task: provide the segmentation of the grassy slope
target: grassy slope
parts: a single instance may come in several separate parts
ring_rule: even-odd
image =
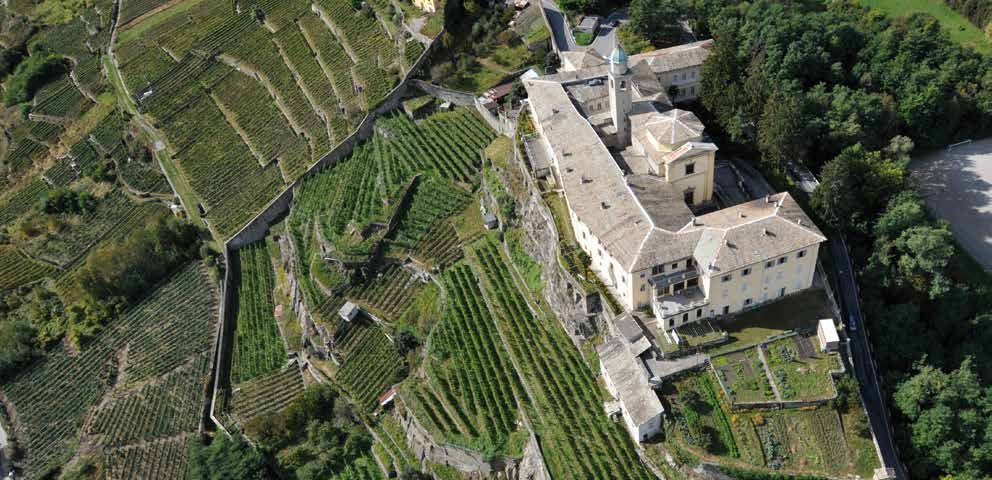
[[[986,55],[992,54],[992,41],[984,35],[982,31],[971,23],[965,17],[948,6],[941,0],[859,0],[862,5],[878,9],[891,16],[902,16],[918,12],[924,12],[933,15],[948,31],[953,40]]]

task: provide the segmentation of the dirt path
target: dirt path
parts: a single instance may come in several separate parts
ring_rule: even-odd
[[[170,1],[151,10],[129,21],[125,24],[120,26],[119,29],[123,31],[134,26],[148,18],[172,7],[188,1],[195,1],[193,0],[170,0]]]

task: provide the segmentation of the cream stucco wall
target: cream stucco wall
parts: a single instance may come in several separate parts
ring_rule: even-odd
[[[676,160],[665,165],[665,178],[676,187],[678,191],[684,192],[691,188],[694,192],[693,204],[698,204],[712,200],[714,174],[715,152],[709,151],[700,155]],[[688,164],[694,164],[694,173],[687,175],[685,173]]]
[[[812,285],[818,253],[818,245],[809,247],[729,272],[706,273],[700,277],[700,285],[710,302],[708,316],[718,316],[726,313],[735,313],[807,288]],[[750,269],[750,274],[744,275],[746,269]],[[771,267],[766,267],[767,262],[772,262]],[[729,275],[729,281],[722,280]],[[799,256],[800,252],[805,252],[803,256]],[[786,263],[779,263],[784,258]]]
[[[700,81],[701,81],[701,67],[691,67],[674,71],[659,75],[659,81],[664,86],[666,90],[673,85],[679,88],[680,92],[679,96],[673,100],[679,101],[690,100],[698,97],[701,91]]]

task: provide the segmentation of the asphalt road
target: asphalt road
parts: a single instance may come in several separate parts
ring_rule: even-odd
[[[850,347],[855,374],[861,387],[861,393],[883,462],[887,467],[894,468],[899,479],[908,479],[908,475],[898,457],[898,453],[895,447],[884,394],[882,393],[873,360],[871,347],[867,338],[864,319],[860,307],[858,291],[848,251],[842,238],[834,234],[829,242],[829,248],[836,262],[838,282],[838,299],[841,308],[846,317],[843,321],[847,326],[846,331],[850,340]]]

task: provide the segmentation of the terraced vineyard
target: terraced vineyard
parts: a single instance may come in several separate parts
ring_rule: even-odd
[[[233,346],[233,356],[231,362],[231,384],[239,384],[276,371],[286,363],[286,349],[279,332],[274,313],[273,291],[274,287],[274,272],[268,252],[264,242],[257,242],[231,253],[231,264],[235,266],[232,290],[235,297],[231,303],[237,307],[231,314],[235,320],[236,330]]]
[[[456,230],[448,220],[434,225],[421,239],[412,250],[411,255],[422,263],[439,269],[443,269],[462,258],[463,254],[461,243]]]
[[[101,435],[103,444],[109,447],[121,447],[129,444],[177,435],[197,430],[206,394],[204,380],[209,373],[209,353],[200,353],[189,364],[166,376],[160,381],[140,388],[110,402],[100,408],[90,426],[88,434]]]
[[[22,215],[35,206],[40,199],[45,193],[47,188],[44,182],[40,179],[36,178],[13,192],[9,193],[4,197],[0,197],[0,225],[4,225],[8,224]]]
[[[371,308],[375,313],[387,320],[397,319],[412,303],[414,298],[423,286],[423,282],[413,277],[408,271],[396,265],[392,265],[378,275],[375,279],[360,287],[355,288],[349,291],[348,296],[367,307]]]
[[[253,417],[264,414],[278,412],[286,407],[303,392],[304,388],[303,378],[297,365],[293,364],[278,371],[241,384],[231,393],[231,411],[243,424]]]
[[[602,414],[602,399],[593,374],[556,322],[536,317],[509,270],[509,263],[493,240],[486,236],[474,246],[472,252],[484,285],[485,295],[493,309],[492,314],[526,383],[533,394],[544,434],[539,438],[551,476],[566,478],[612,478],[617,471],[627,472],[629,478],[655,478],[639,461],[628,434]]]
[[[345,276],[330,271],[321,259],[326,254],[345,260],[366,260],[385,233],[380,227],[366,238],[354,232],[374,223],[386,223],[413,176],[419,173],[427,173],[419,200],[415,189],[412,203],[405,211],[394,238],[397,248],[413,245],[455,208],[430,196],[443,195],[451,202],[462,205],[470,195],[462,189],[479,181],[478,152],[496,135],[471,111],[465,109],[434,115],[418,126],[401,115],[378,121],[376,135],[332,167],[306,178],[296,190],[288,225],[295,249],[296,275],[306,302],[318,322],[327,325],[332,331],[337,322],[336,309],[341,305]],[[464,182],[463,186],[451,186],[450,181]],[[333,247],[325,254],[320,246]]]
[[[55,269],[48,265],[30,259],[21,252],[15,248],[9,247],[0,247],[0,291],[6,290],[26,284],[37,280],[53,272]]]
[[[127,384],[190,365],[191,360],[209,354],[213,330],[215,297],[207,277],[198,264],[191,264],[154,291],[141,303],[124,314],[74,355],[58,347],[2,387],[18,420],[15,432],[25,457],[16,465],[26,478],[38,478],[55,468],[61,467],[74,452],[89,411],[111,390],[124,392]],[[159,431],[144,423],[147,419],[126,414],[114,403],[103,417],[116,438],[147,438]],[[141,454],[143,463],[161,462],[172,468],[181,468],[161,460],[162,453],[153,449]],[[204,378],[190,374],[185,388],[202,392]],[[114,465],[127,458],[135,448],[121,448],[110,454]],[[199,410],[190,405],[196,399],[190,399],[186,407],[195,414],[194,421],[199,419]],[[122,365],[119,353],[128,350]],[[177,419],[185,427],[189,421]]]
[[[376,441],[373,445],[373,451],[390,472],[398,475],[411,470],[419,469],[420,463],[407,445],[405,432],[396,417],[389,415],[382,415],[374,428]]]
[[[402,366],[402,360],[392,344],[380,327],[364,316],[351,321],[346,331],[336,343],[336,349],[341,365],[334,378],[335,382],[345,390],[353,402],[365,411],[372,411],[377,405],[377,398],[398,380],[397,376]]]
[[[403,397],[420,415],[421,421],[450,441],[479,450],[495,449],[504,453],[514,448],[509,444],[511,434],[518,430],[518,399],[525,402],[527,395],[496,330],[475,276],[467,265],[459,264],[449,269],[443,276],[447,302],[443,320],[432,333],[427,370],[429,383],[422,386],[424,391],[415,391]],[[453,417],[444,418],[441,412],[453,412]]]
[[[377,105],[395,85],[404,60],[393,39],[375,17],[356,11],[347,0],[320,0],[320,16],[312,10],[310,0],[254,0],[240,2],[238,12],[227,2],[201,2],[176,12],[174,5],[126,28],[142,29],[141,36],[124,31],[115,49],[127,89],[139,104],[139,110],[155,121],[164,133],[179,169],[203,203],[210,225],[223,237],[229,237],[268,202],[285,185],[295,179],[353,130],[365,111]],[[134,19],[160,4],[150,0],[134,0],[135,6],[124,6],[121,18]]]
[[[122,449],[113,450],[105,453],[105,465],[107,478],[123,478],[159,479],[166,480],[186,478],[188,471],[188,451],[187,442],[191,441],[192,435],[182,437],[157,441]]]

